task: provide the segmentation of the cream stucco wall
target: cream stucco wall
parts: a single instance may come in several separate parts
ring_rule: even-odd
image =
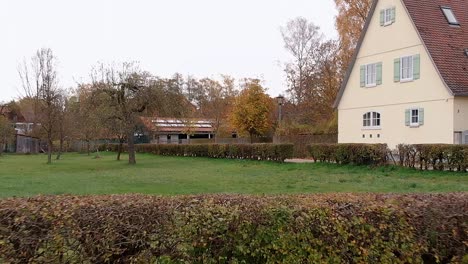
[[[468,98],[466,97],[456,97],[454,101],[454,130],[457,131],[461,132],[466,131],[468,130]]]
[[[446,87],[425,48],[410,18],[400,0],[380,0],[370,24],[345,90],[338,106],[339,116],[339,135],[338,139],[340,143],[386,143],[393,147],[400,143],[453,143],[454,120],[453,116],[454,98]],[[420,79],[404,83],[394,82],[394,59],[419,53],[421,60]],[[382,62],[383,66],[382,75],[383,84],[370,88],[360,88],[360,65]],[[405,126],[405,109],[414,107],[425,108],[425,124],[417,128],[410,128]],[[362,115],[370,111],[376,111],[381,113],[381,130],[364,130],[362,124]],[[396,6],[396,21],[391,25],[384,27],[380,27],[380,9]]]

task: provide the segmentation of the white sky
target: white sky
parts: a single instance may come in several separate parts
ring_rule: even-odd
[[[17,69],[18,64],[25,58],[29,60],[36,50],[43,47],[50,47],[59,59],[60,84],[64,87],[76,86],[74,80],[87,81],[91,67],[99,61],[106,62],[139,61],[142,69],[158,76],[168,77],[177,72],[184,75],[191,74],[198,78],[205,77],[216,77],[220,74],[229,74],[236,78],[255,77],[264,79],[271,95],[282,93],[286,90],[282,68],[278,63],[287,61],[289,56],[283,47],[283,43],[279,29],[289,20],[298,16],[302,16],[315,23],[327,37],[336,37],[334,18],[336,14],[333,0],[138,0],[28,0],[0,0],[0,102],[16,98],[21,90]]]

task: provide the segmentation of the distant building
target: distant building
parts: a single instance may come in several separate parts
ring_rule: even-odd
[[[0,110],[0,115],[4,116],[10,121],[12,125],[15,129],[15,140],[11,144],[7,144],[2,151],[10,152],[23,153],[40,153],[40,139],[30,136],[30,134],[32,131],[34,123],[27,122],[24,116],[20,112],[14,111],[7,107],[2,107]]]
[[[160,144],[188,144],[193,140],[204,141],[203,140],[209,141],[215,137],[215,130],[213,126],[213,121],[208,119],[182,118],[154,118],[142,117],[141,119],[144,126],[145,134],[147,134],[151,143]]]

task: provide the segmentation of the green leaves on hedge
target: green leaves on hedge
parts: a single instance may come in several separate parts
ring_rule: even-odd
[[[135,146],[137,152],[142,153],[149,153],[166,156],[178,156],[201,157],[219,158],[228,159],[240,159],[263,160],[275,161],[282,162],[286,159],[292,158],[294,145],[290,144],[173,144],[140,144]],[[100,150],[117,151],[118,149],[118,144],[107,144],[99,147]],[[126,150],[126,146],[124,144],[124,150]]]
[[[74,196],[46,196],[0,200],[0,260],[7,263],[383,263],[460,262],[466,253],[468,213],[467,193],[425,195],[339,194],[260,197],[256,196],[218,195],[167,197],[128,195],[78,197]]]
[[[313,144],[308,147],[314,161],[327,162],[334,162],[340,164],[369,165],[383,165],[387,163],[388,149],[386,144]]]

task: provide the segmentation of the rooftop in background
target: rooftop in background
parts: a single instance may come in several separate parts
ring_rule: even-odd
[[[468,58],[465,54],[465,51],[468,47],[468,1],[464,0],[435,0],[431,1],[409,0],[403,0],[414,23],[439,71],[447,85],[455,96],[468,96]]]
[[[193,133],[214,133],[213,121],[208,119],[184,118],[159,118],[145,117],[141,117],[141,119],[146,128],[154,132],[167,132],[184,133],[189,131]]]

